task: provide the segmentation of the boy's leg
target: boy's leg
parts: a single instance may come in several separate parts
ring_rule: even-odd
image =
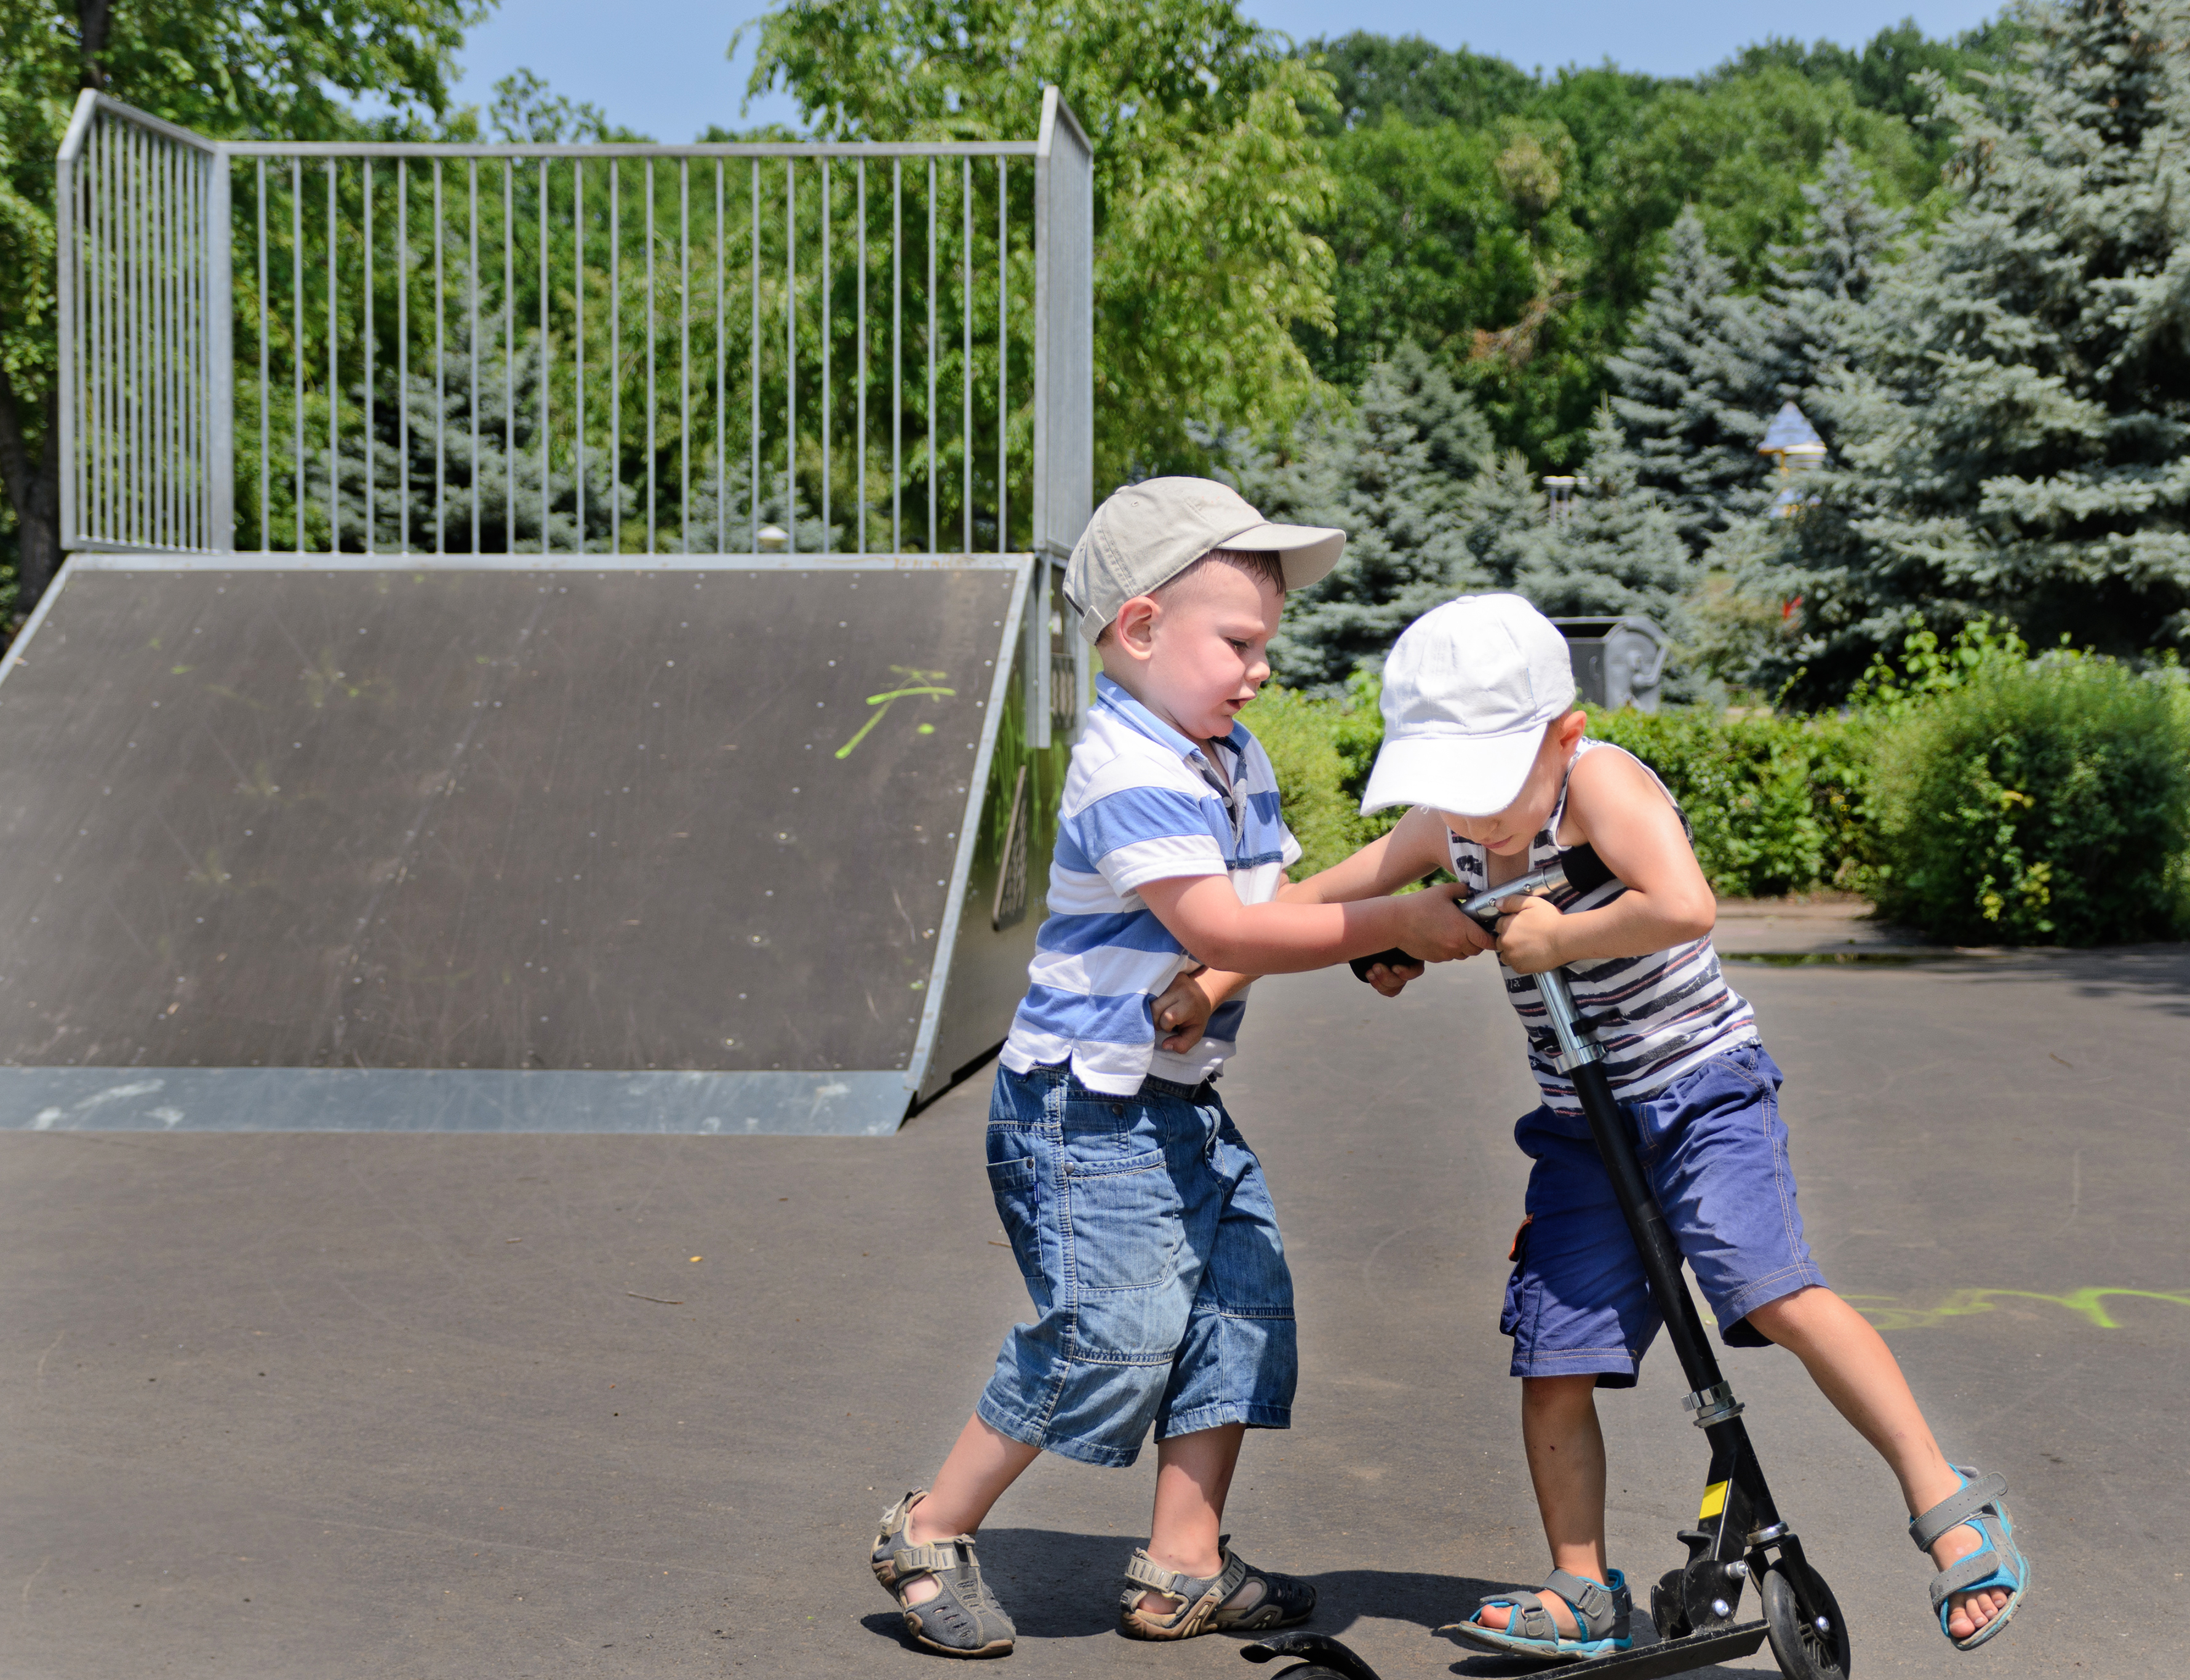
[[[1244,1425],[1234,1423],[1197,1431],[1158,1442],[1158,1474],[1148,1553],[1155,1562],[1191,1577],[1216,1576],[1223,1568],[1220,1540],[1223,1509],[1245,1431]],[[1161,1595],[1143,1594],[1143,1607],[1166,1615],[1173,1607]]]
[[[1529,1469],[1555,1569],[1603,1583],[1609,1578],[1605,1544],[1606,1459],[1604,1444],[1594,1402],[1595,1375],[1523,1378],[1523,1429]],[[1563,1638],[1581,1637],[1570,1606],[1554,1593],[1546,1593],[1542,1600]],[[1478,1618],[1485,1627],[1504,1632],[1518,1612],[1506,1606],[1482,1609]]]
[[[1039,1456],[1040,1449],[1005,1436],[975,1415],[967,1421],[926,1496],[915,1504],[907,1517],[905,1533],[912,1544],[927,1544],[976,1532],[995,1502]],[[942,1589],[933,1577],[916,1577],[906,1585],[903,1597],[911,1604],[925,1603]]]
[[[1835,1409],[1879,1451],[1896,1476],[1912,1517],[1955,1493],[1961,1481],[1942,1454],[1890,1349],[1875,1327],[1827,1287],[1809,1287],[1750,1310],[1747,1322],[1772,1341],[1796,1354]],[[1954,1594],[1947,1631],[1956,1640],[1966,1638],[2006,1607],[2011,1595],[2003,1589]],[[1973,1528],[1959,1524],[1948,1530],[1929,1550],[1936,1565],[1943,1570],[1978,1548],[1982,1542]]]

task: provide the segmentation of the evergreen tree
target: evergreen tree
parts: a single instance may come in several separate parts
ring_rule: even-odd
[[[1818,180],[1801,189],[1812,210],[1801,242],[1772,252],[1769,325],[1776,353],[1777,395],[1809,409],[1820,405],[1815,394],[1828,371],[1843,360],[1852,326],[1906,229],[1908,212],[1882,206],[1871,188],[1869,173],[1861,168],[1846,143],[1836,142],[1826,156]]]
[[[1967,195],[1927,243],[1881,282],[1853,332],[1854,372],[1831,389],[1825,416],[1837,421],[1841,459],[1817,482],[1824,503],[1790,525],[1806,631],[1798,653],[1810,698],[1837,696],[1879,650],[1898,642],[1913,613],[1943,633],[1981,611],[2000,614],[2041,646],[2062,636],[2121,653],[2190,642],[2190,332],[2181,300],[2190,189],[2184,178],[2190,76],[2181,43],[2190,31],[2190,0],[2079,0],[2028,14],[2036,36],[1994,106],[1936,88],[1942,108],[1962,126],[1959,169]]]
[[[431,371],[413,369],[397,404],[383,396],[374,404],[372,466],[373,545],[380,552],[472,552],[474,501],[477,501],[480,552],[542,552],[543,496],[538,426],[542,359],[536,343],[522,348],[513,367],[498,345],[479,357],[477,451],[474,453],[471,357],[462,346],[443,355],[439,393]],[[550,458],[546,466],[545,552],[608,552],[612,546],[611,497],[606,464],[598,454],[587,461],[582,499],[573,461]],[[360,427],[344,427],[335,454],[341,548],[365,549],[366,451]],[[307,531],[299,541],[326,542],[322,498],[329,469],[322,447],[306,473]],[[628,488],[621,497],[621,516],[628,520],[635,511]],[[349,402],[361,411],[366,393],[361,387],[350,392]]]
[[[1690,206],[1674,224],[1663,269],[1636,324],[1631,347],[1608,362],[1620,390],[1611,401],[1635,453],[1637,482],[1660,493],[1691,552],[1699,552],[1729,517],[1762,506],[1767,484],[1756,448],[1777,402],[1770,327],[1756,301],[1731,294],[1728,263],[1709,250],[1701,218]]]
[[[1350,410],[1311,416],[1301,423],[1283,457],[1256,450],[1237,438],[1220,439],[1224,475],[1270,519],[1342,528],[1349,536],[1343,560],[1328,577],[1289,597],[1283,629],[1269,650],[1278,679],[1290,687],[1313,688],[1342,684],[1362,662],[1380,660],[1400,631],[1416,616],[1477,581],[1462,532],[1469,487],[1490,463],[1489,434],[1474,404],[1444,367],[1413,342],[1403,341],[1390,359],[1373,365]]]
[[[1587,473],[1563,508],[1554,509],[1518,453],[1502,462],[1473,496],[1466,536],[1470,552],[1489,586],[1518,592],[1552,616],[1636,614],[1648,617],[1677,637],[1684,630],[1686,598],[1699,582],[1701,569],[1680,534],[1675,515],[1658,492],[1642,480],[1640,461],[1608,410],[1602,410],[1591,432]]]

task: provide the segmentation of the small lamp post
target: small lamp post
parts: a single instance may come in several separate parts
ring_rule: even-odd
[[[1806,503],[1795,487],[1793,479],[1822,464],[1827,452],[1824,444],[1798,406],[1790,400],[1773,417],[1759,447],[1759,452],[1773,457],[1782,484],[1768,511],[1772,518],[1791,518],[1800,513]]]

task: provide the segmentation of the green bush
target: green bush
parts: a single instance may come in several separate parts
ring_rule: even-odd
[[[1830,886],[1859,886],[1867,859],[1866,803],[1872,728],[1862,717],[1728,716],[1700,706],[1655,712],[1590,710],[1590,734],[1626,749],[1659,773],[1689,817],[1697,857],[1715,892],[1722,897],[1770,897]]]
[[[1591,733],[1627,749],[1655,769],[1691,816],[1699,858],[1716,891],[1724,896],[1772,896],[1828,884],[1852,885],[1861,870],[1869,731],[1859,720],[1753,717],[1728,720],[1697,707],[1647,715],[1631,710],[1591,713]],[[1399,812],[1360,817],[1358,806],[1382,736],[1376,677],[1357,674],[1342,699],[1312,699],[1272,685],[1241,716],[1270,754],[1277,772],[1286,820],[1304,849],[1296,879],[1336,863],[1391,827]]]
[[[1285,821],[1303,848],[1302,858],[1290,874],[1300,880],[1339,862],[1389,829],[1401,813],[1394,811],[1364,817],[1359,813],[1359,800],[1382,736],[1374,678],[1357,676],[1342,699],[1312,699],[1274,685],[1266,687],[1240,718],[1267,749],[1278,778]]]
[[[2096,658],[2057,655],[2035,664],[1999,664],[1883,726],[1875,772],[1878,864],[1870,885],[1882,912],[1951,942],[2069,944],[2165,936],[2179,923],[2185,851],[2190,850],[2190,697],[2180,684]]]

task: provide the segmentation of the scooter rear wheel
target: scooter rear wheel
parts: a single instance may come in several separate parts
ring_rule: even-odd
[[[1777,1563],[1765,1575],[1760,1589],[1767,1637],[1777,1664],[1788,1680],[1845,1680],[1851,1669],[1851,1646],[1844,1619],[1830,1588],[1813,1570],[1809,1574],[1818,1604],[1806,1615],[1798,1592]]]

